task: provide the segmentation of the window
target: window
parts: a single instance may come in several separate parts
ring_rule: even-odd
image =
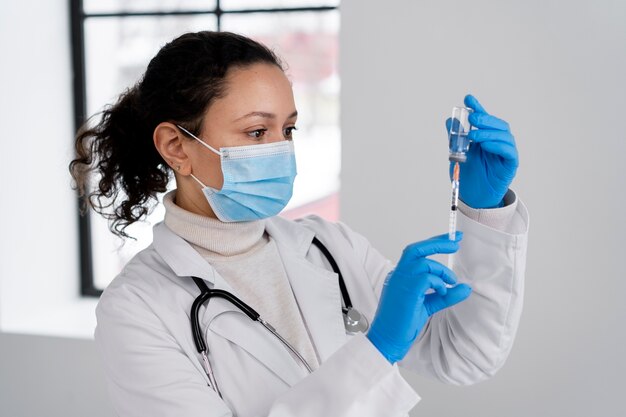
[[[335,221],[339,214],[338,190],[341,153],[339,122],[339,89],[338,60],[339,0],[135,0],[131,2],[120,0],[72,0],[71,4],[76,130],[80,127],[86,118],[99,112],[105,104],[113,103],[123,90],[137,81],[150,60],[164,43],[185,32],[204,30],[222,30],[240,33],[260,41],[274,50],[287,64],[287,74],[292,82],[300,116],[295,144],[298,168],[293,197],[282,215],[291,219],[314,212]],[[133,255],[151,242],[151,226],[163,218],[163,209],[161,205],[143,222],[130,226],[127,231],[138,240],[127,240],[125,244],[109,232],[107,222],[99,216],[90,213],[80,218],[81,291],[83,295],[97,296]]]

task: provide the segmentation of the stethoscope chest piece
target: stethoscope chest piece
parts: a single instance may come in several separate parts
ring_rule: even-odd
[[[345,310],[343,316],[344,324],[346,332],[350,334],[355,334],[360,332],[365,333],[369,328],[369,324],[367,318],[360,313],[357,309],[350,307]]]

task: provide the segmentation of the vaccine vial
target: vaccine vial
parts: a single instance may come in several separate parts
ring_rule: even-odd
[[[451,126],[449,132],[449,160],[453,162],[465,162],[467,158],[466,154],[469,149],[470,143],[468,136],[471,127],[468,119],[470,114],[473,110],[466,107],[454,107],[452,111],[451,122]]]

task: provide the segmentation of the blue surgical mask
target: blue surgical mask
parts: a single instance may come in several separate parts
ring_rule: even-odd
[[[297,172],[293,142],[289,140],[265,144],[231,147],[223,147],[218,151],[182,127],[177,126],[182,130],[201,143],[205,147],[220,156],[221,165],[224,181],[221,191],[205,185],[192,174],[191,175],[203,188],[203,192],[209,204],[219,219],[224,222],[237,222],[258,220],[276,215],[286,206],[292,196],[293,184]]]

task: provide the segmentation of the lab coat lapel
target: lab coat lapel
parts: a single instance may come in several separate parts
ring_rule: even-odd
[[[322,363],[346,342],[346,335],[341,312],[341,294],[338,282],[338,276],[332,271],[311,263],[306,257],[314,235],[312,231],[294,222],[276,217],[267,222],[267,233],[274,238],[277,244],[285,270],[304,320]]]
[[[208,327],[209,331],[223,337],[244,350],[254,357],[273,373],[291,387],[309,373],[304,367],[288,350],[281,342],[259,323],[253,321],[243,313],[237,310],[220,314],[209,319],[210,323]],[[207,338],[212,337],[209,333]],[[210,310],[207,315],[211,314]]]
[[[253,356],[291,387],[308,374],[306,370],[279,340],[258,322],[252,320],[247,315],[227,301],[221,298],[214,297],[208,303],[201,321],[203,329],[208,329],[204,334],[208,341],[212,337],[210,331],[237,345]],[[215,270],[215,279],[212,289],[223,289],[238,297],[238,295]]]
[[[207,341],[212,337],[209,332],[213,332],[239,346],[253,356],[291,387],[308,373],[280,341],[259,323],[253,321],[230,302],[221,298],[212,297],[200,311],[200,324]],[[236,292],[212,266],[208,263],[185,241],[170,230],[163,223],[154,227],[154,244],[156,250],[179,278],[185,280],[185,284],[196,297],[201,292],[190,277],[195,276],[205,280],[210,289],[219,289],[227,291],[238,297]]]

